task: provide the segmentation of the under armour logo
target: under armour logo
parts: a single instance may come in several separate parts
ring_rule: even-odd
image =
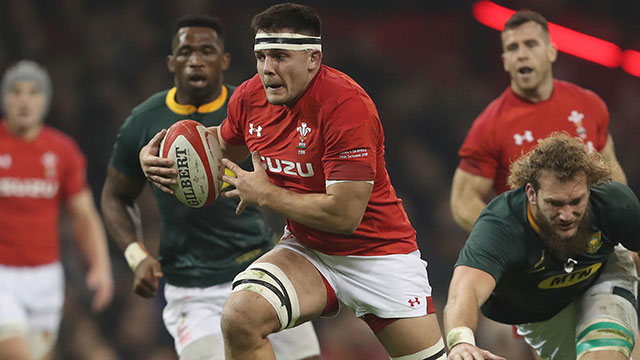
[[[12,159],[10,154],[3,154],[1,155],[0,156],[0,168],[2,168],[6,169],[10,168],[12,163]]]
[[[573,123],[577,125],[581,123],[585,115],[575,110],[574,109],[568,117],[568,120]]]
[[[416,305],[420,305],[420,302],[418,297],[415,297],[415,300],[409,299],[408,302],[412,308],[413,307]]]
[[[262,127],[258,125],[258,126],[254,128],[254,126],[252,123],[248,125],[250,125],[249,133],[251,136],[255,132],[257,137],[261,137],[261,132],[263,128]]]
[[[522,145],[525,139],[528,142],[533,142],[534,140],[534,138],[531,131],[527,130],[526,130],[523,135],[518,134],[514,134],[513,138],[514,138],[516,145]]]

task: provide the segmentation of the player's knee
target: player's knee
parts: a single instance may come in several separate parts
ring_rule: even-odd
[[[226,303],[221,316],[221,328],[224,339],[225,346],[235,348],[251,348],[263,340],[268,334],[277,330],[277,319],[269,322],[264,313],[272,310],[257,301],[261,299],[250,294],[233,293],[229,298]]]
[[[589,358],[598,358],[598,354],[604,354],[608,352],[612,354],[623,354],[625,359],[629,359],[634,343],[634,333],[621,323],[610,320],[600,320],[591,324],[581,331],[577,338],[576,347],[577,360],[585,360]]]

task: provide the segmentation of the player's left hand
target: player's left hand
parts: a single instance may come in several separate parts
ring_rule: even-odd
[[[95,311],[101,311],[111,302],[114,291],[114,284],[110,269],[102,266],[92,266],[87,273],[86,284],[89,289],[93,291],[92,309]]]
[[[265,170],[260,156],[258,152],[254,151],[251,156],[254,170],[250,172],[243,169],[238,165],[226,158],[222,159],[223,165],[237,175],[235,177],[223,174],[221,179],[236,188],[222,193],[222,196],[227,198],[240,197],[240,202],[236,209],[236,214],[241,214],[246,206],[251,204],[260,205],[261,201],[268,192],[268,188],[274,185],[270,182],[267,174]]]
[[[173,168],[173,160],[160,157],[159,154],[160,145],[167,132],[167,129],[162,129],[142,148],[139,154],[139,161],[146,178],[153,184],[161,190],[166,193],[173,195],[174,193],[170,186],[177,184],[177,170]]]

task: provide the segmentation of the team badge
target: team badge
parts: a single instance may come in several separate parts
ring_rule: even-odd
[[[296,128],[297,133],[298,131],[299,137],[299,142],[297,146],[298,149],[302,149],[298,151],[300,154],[304,154],[304,149],[308,148],[307,147],[306,141],[308,136],[312,130],[307,124],[306,122],[302,122],[301,125]]]
[[[590,254],[594,254],[599,250],[602,245],[601,236],[601,232],[599,231],[591,235],[590,239],[587,243],[587,252]]]
[[[42,155],[41,160],[41,164],[43,165],[46,178],[47,177],[55,177],[57,172],[57,168],[58,158],[56,154],[50,151],[48,151]]]
[[[568,120],[573,123],[576,127],[576,132],[579,137],[583,139],[587,138],[586,129],[583,125],[584,114],[581,113],[576,110],[573,110],[568,117]]]

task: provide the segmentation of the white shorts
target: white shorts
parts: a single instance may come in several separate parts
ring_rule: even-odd
[[[432,289],[429,283],[426,269],[427,263],[421,259],[419,250],[406,254],[396,254],[377,256],[354,256],[328,255],[309,248],[300,242],[285,228],[284,235],[276,247],[285,248],[296,252],[308,259],[325,278],[333,289],[340,304],[352,309],[357,317],[361,317],[367,314],[372,314],[383,319],[406,318],[423,316],[427,314],[427,298],[431,296]]]
[[[62,314],[62,310],[64,299],[64,274],[62,266],[58,261],[50,264],[32,267],[17,267],[0,265],[0,334],[11,335],[45,331],[57,336]]]
[[[167,304],[163,312],[163,320],[168,331],[174,339],[176,352],[180,355],[188,345],[201,338],[210,335],[219,336],[220,340],[216,342],[211,350],[213,355],[219,355],[220,360],[224,358],[224,349],[220,324],[222,310],[227,299],[231,292],[231,282],[204,288],[182,287],[165,284],[165,297]],[[268,336],[278,360],[292,360],[305,358],[320,354],[320,347],[312,324],[308,322],[294,328],[285,330]]]
[[[604,268],[602,273],[596,282],[579,298],[570,304],[551,319],[540,322],[517,325],[517,333],[525,338],[525,341],[543,357],[551,360],[576,359],[576,344],[577,336],[588,326],[597,320],[610,320],[620,323],[633,334],[637,334],[638,328],[636,307],[632,303],[637,297],[637,278],[635,265],[628,251],[622,250],[613,253]]]

